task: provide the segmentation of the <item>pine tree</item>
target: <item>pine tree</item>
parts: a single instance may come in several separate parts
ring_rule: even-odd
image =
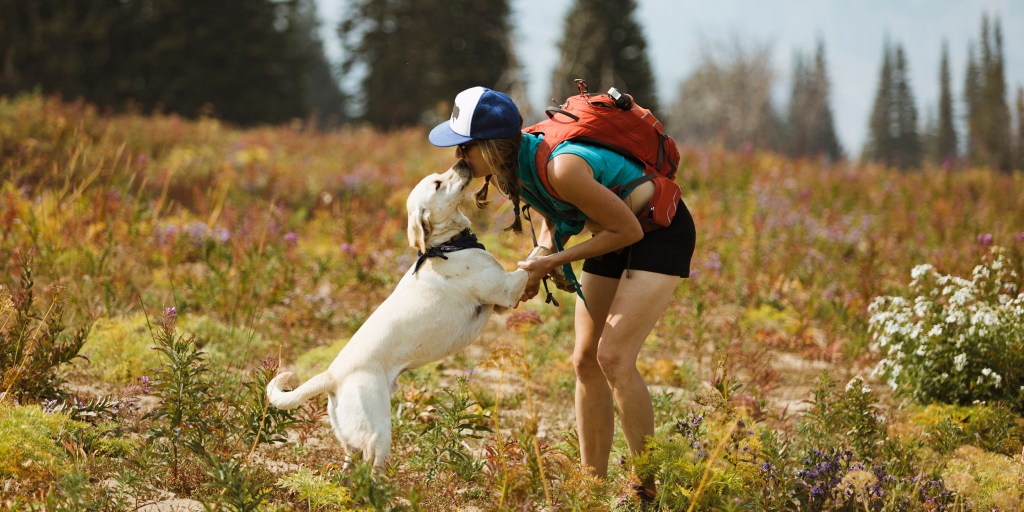
[[[565,19],[562,39],[559,44],[560,54],[559,64],[553,74],[551,98],[558,102],[578,92],[573,79],[580,78],[586,80],[591,92],[603,92],[613,86],[634,96],[641,105],[658,113],[659,104],[652,70],[647,54],[647,44],[642,28],[635,19],[636,0],[575,0]]]
[[[894,148],[894,135],[895,130],[891,117],[894,93],[893,88],[893,66],[890,43],[886,41],[883,47],[883,63],[881,68],[873,107],[869,123],[869,136],[868,143],[865,149],[865,158],[870,161],[893,164],[888,160]]]
[[[938,119],[933,136],[934,140],[931,155],[934,163],[948,167],[954,164],[958,155],[958,144],[957,135],[954,124],[954,116],[950,83],[950,75],[948,53],[948,45],[944,43],[940,67],[940,93],[938,111]]]
[[[787,136],[788,140],[787,145],[789,153],[795,156],[810,156],[821,155],[833,160],[840,158],[842,152],[835,130],[832,112],[829,102],[830,86],[827,76],[823,43],[819,41],[812,65],[803,55],[797,55],[793,79],[793,87],[789,107]]]
[[[1024,171],[1024,87],[1018,85],[1016,104],[1016,111],[1017,133],[1015,146],[1016,150],[1015,169],[1019,171]]]
[[[969,43],[968,56],[964,86],[964,104],[966,112],[966,125],[967,131],[965,139],[965,155],[970,164],[979,161],[979,145],[975,142],[982,139],[980,91],[982,87],[982,79],[975,49],[974,43]]]
[[[988,15],[982,17],[981,42],[976,46],[972,43],[969,49],[969,57],[965,87],[965,102],[967,106],[969,158],[972,164],[1003,170],[1009,170],[1011,166],[1010,125],[1010,117],[1006,94],[1002,32],[998,19],[990,25]],[[980,53],[980,62],[975,53],[975,47]]]
[[[915,168],[920,167],[923,152],[918,131],[918,122],[917,109],[910,84],[908,66],[904,50],[901,44],[896,46],[896,70],[894,86],[896,95],[894,108],[896,112],[897,133],[895,138],[896,152],[896,164],[902,168]]]
[[[364,120],[379,127],[392,128],[434,121],[448,116],[452,99],[461,90],[478,85],[504,89],[514,82],[515,62],[510,42],[509,1],[476,2],[468,0],[357,0],[351,3],[344,19],[338,28],[346,55],[342,71],[359,70],[363,75],[357,96]]]
[[[1005,65],[1001,25],[997,17],[994,23],[993,36],[993,54],[991,64],[986,73],[983,96],[990,114],[990,126],[987,131],[989,135],[988,144],[991,148],[992,157],[990,165],[995,168],[1005,171],[1010,171],[1012,163],[1012,149],[1010,145],[1010,113],[1006,98]]]
[[[921,143],[917,128],[917,110],[909,81],[908,66],[903,48],[900,44],[892,45],[886,41],[882,68],[874,106],[869,124],[869,142],[865,152],[866,158],[873,161],[906,169],[920,166],[922,154]]]

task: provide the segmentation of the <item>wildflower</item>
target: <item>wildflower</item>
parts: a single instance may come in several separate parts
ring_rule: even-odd
[[[849,393],[859,387],[859,391],[864,394],[867,394],[871,392],[870,386],[867,386],[862,376],[858,375],[850,380],[847,384],[845,388],[846,393]]]
[[[348,255],[355,255],[356,251],[355,245],[350,243],[346,242],[340,245],[340,251]]]
[[[176,307],[165,308],[164,316],[162,324],[165,330],[169,331],[173,330],[174,325],[176,321],[177,315]]]
[[[966,353],[962,353],[954,357],[954,367],[957,372],[961,372],[965,368],[967,359]]]
[[[916,266],[912,269],[911,274],[912,280],[916,281],[926,274],[934,270],[933,266],[929,264],[921,264]]]
[[[708,268],[715,273],[721,272],[722,264],[719,254],[712,250],[707,259],[706,266]]]
[[[977,238],[978,243],[983,246],[988,246],[992,245],[993,241],[993,235],[989,233],[979,234]]]
[[[1015,237],[1018,242],[1024,242],[1024,231],[1023,231],[1016,233]]]
[[[48,414],[55,412],[58,408],[58,399],[52,399],[50,400],[43,400],[40,405],[43,411]]]
[[[524,332],[530,329],[531,326],[538,325],[542,323],[540,316],[537,312],[529,310],[525,310],[516,312],[510,315],[506,321],[506,329],[518,332]]]
[[[185,229],[185,233],[189,236],[194,244],[197,244],[201,242],[207,237],[209,230],[205,223],[198,222],[194,222]]]
[[[293,247],[297,245],[298,239],[298,235],[293,232],[289,232],[284,235],[284,239],[286,243],[289,247]]]

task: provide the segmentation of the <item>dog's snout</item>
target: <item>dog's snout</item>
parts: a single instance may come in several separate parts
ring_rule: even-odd
[[[468,164],[464,159],[460,159],[455,163],[451,169],[455,171],[459,177],[465,182],[468,183],[473,177],[471,168]]]

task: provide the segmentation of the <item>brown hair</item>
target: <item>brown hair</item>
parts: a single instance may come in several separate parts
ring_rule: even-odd
[[[486,176],[484,184],[475,194],[474,199],[478,208],[483,208],[488,204],[487,197],[488,187],[493,177],[496,181],[495,186],[513,203],[514,221],[506,230],[510,230],[518,234],[522,232],[522,224],[520,216],[520,181],[518,177],[518,159],[522,136],[517,135],[513,137],[494,139],[481,139],[477,141],[481,149],[483,158],[489,168],[494,171],[492,175]]]

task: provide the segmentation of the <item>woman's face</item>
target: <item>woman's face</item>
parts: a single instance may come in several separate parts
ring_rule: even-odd
[[[484,177],[493,173],[483,157],[482,149],[476,141],[471,141],[457,146],[456,156],[466,161],[472,171],[474,178]]]

